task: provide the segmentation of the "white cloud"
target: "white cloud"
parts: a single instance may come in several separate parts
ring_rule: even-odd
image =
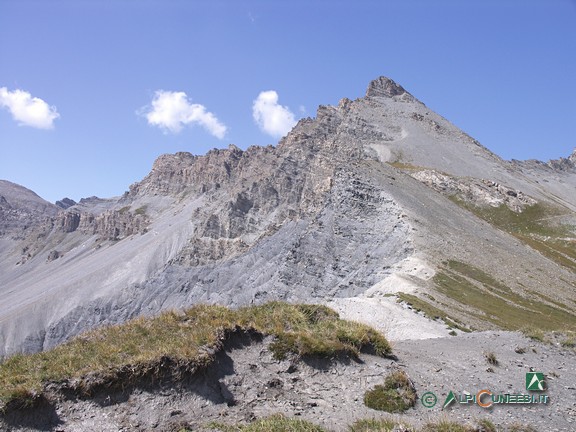
[[[150,125],[157,126],[169,132],[176,133],[180,132],[184,126],[192,124],[198,124],[205,128],[209,133],[220,139],[224,138],[227,129],[225,125],[218,120],[215,115],[207,111],[203,105],[191,103],[185,92],[175,92],[159,90],[155,92],[151,107],[145,115]]]
[[[261,92],[257,98],[253,103],[253,118],[262,131],[270,135],[277,137],[283,136],[289,132],[296,123],[294,115],[288,108],[278,104],[278,95],[275,90]]]
[[[18,124],[43,129],[49,129],[53,128],[53,121],[61,116],[59,114],[54,106],[49,106],[46,102],[39,98],[34,97],[28,92],[18,89],[10,91],[5,87],[0,87],[0,107],[8,109]]]

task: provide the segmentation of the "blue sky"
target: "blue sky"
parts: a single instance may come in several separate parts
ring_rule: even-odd
[[[122,194],[130,184],[147,175],[156,156],[183,150],[200,155],[215,147],[276,144],[280,135],[301,117],[314,116],[318,105],[335,104],[344,96],[353,99],[363,95],[369,81],[383,74],[395,80],[432,109],[441,114],[505,159],[547,159],[568,156],[576,146],[576,2],[571,0],[271,1],[113,0],[0,0],[0,178],[24,185],[51,202],[66,196],[76,199],[93,195],[108,197]]]

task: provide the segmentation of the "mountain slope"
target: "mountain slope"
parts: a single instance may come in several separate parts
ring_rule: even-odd
[[[273,300],[328,302],[346,317],[356,317],[386,331],[393,338],[437,337],[448,333],[443,322],[462,329],[519,328],[531,321],[545,329],[574,328],[576,274],[572,262],[576,175],[573,157],[546,165],[503,161],[385,77],[371,82],[365,97],[352,101],[344,98],[337,107],[320,106],[315,119],[302,119],[277,147],[250,147],[245,152],[233,146],[197,157],[185,152],[158,157],[149,175],[118,199],[87,200],[57,213],[41,230],[41,236],[25,236],[0,250],[4,270],[0,275],[0,355],[20,351],[35,351],[49,348],[90,327],[204,302],[236,306]],[[529,222],[531,232],[518,231],[496,220],[493,212],[515,219],[536,215]],[[409,303],[433,316],[443,317],[445,321],[430,321],[409,309]],[[19,258],[23,248],[34,252],[25,261]],[[558,225],[548,232],[548,217]]]

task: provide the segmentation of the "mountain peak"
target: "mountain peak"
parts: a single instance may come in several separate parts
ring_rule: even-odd
[[[366,97],[386,97],[391,98],[395,96],[399,96],[405,94],[409,94],[404,88],[389,78],[382,76],[370,82],[366,93]]]

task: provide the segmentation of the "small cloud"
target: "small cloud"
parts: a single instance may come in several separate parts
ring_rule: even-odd
[[[9,110],[13,118],[17,121],[19,125],[28,126],[41,129],[52,129],[54,120],[61,117],[54,106],[49,106],[44,100],[34,97],[28,92],[18,89],[10,91],[5,87],[0,87],[0,106]]]
[[[299,112],[303,115],[305,115],[307,111],[306,107],[304,105],[300,105],[299,108]]]
[[[227,130],[226,126],[218,120],[216,116],[212,113],[207,111],[203,105],[190,102],[185,92],[176,92],[157,90],[155,94],[151,107],[145,107],[143,111],[147,120],[150,125],[159,127],[163,129],[167,132],[175,133],[179,133],[185,125],[198,124],[204,128],[211,134],[219,139],[223,139]]]
[[[289,132],[296,123],[294,115],[288,108],[278,104],[278,95],[275,90],[261,92],[253,103],[253,117],[256,123],[262,131],[272,136],[279,137],[283,136]]]

